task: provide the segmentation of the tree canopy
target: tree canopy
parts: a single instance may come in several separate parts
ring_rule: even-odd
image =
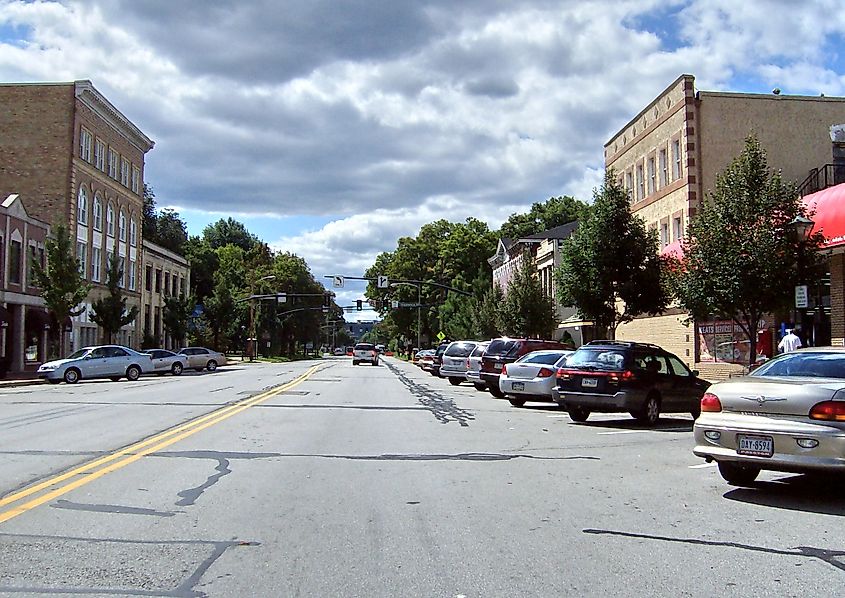
[[[546,202],[534,202],[527,213],[513,213],[501,227],[499,233],[501,238],[517,239],[548,230],[579,219],[585,214],[588,208],[587,204],[569,196],[551,197]]]

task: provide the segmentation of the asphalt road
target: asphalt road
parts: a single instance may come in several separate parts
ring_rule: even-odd
[[[549,596],[836,596],[845,594],[845,482],[763,473],[754,489],[732,488],[692,454],[691,418],[684,414],[664,416],[657,429],[644,429],[626,415],[593,415],[586,424],[575,424],[556,408],[534,404],[520,410],[464,384],[457,387],[388,357],[378,366],[352,366],[348,357],[280,365],[241,365],[209,373],[126,381],[5,389],[0,396],[0,590],[1,596],[422,596],[426,597]]]

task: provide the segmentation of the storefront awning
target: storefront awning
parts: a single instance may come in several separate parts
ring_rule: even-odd
[[[680,260],[683,259],[684,254],[682,244],[680,240],[676,240],[664,246],[660,250],[660,255],[662,256],[673,257]]]
[[[821,231],[826,239],[821,248],[831,248],[845,245],[845,184],[840,184],[806,196],[802,200],[810,213],[810,217],[815,223],[814,232]]]

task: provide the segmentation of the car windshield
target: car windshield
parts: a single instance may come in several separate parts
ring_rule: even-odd
[[[78,359],[82,357],[87,354],[90,350],[91,349],[80,349],[71,354],[66,358],[69,359]]]
[[[519,345],[519,341],[507,339],[497,339],[492,341],[485,352],[485,356],[506,356],[517,350]]]
[[[757,377],[763,376],[776,377],[798,377],[845,378],[845,353],[835,352],[830,353],[814,352],[799,352],[795,353],[789,353],[778,357],[761,366],[749,375]]]
[[[449,346],[445,352],[445,356],[456,357],[466,357],[470,355],[475,347],[475,343],[454,343]]]
[[[607,348],[589,347],[582,347],[569,356],[566,362],[567,367],[621,371],[623,367],[625,359],[625,353],[620,350]]]
[[[564,354],[559,352],[541,353],[536,352],[527,354],[517,360],[517,363],[533,363],[549,365],[554,365],[559,361]]]

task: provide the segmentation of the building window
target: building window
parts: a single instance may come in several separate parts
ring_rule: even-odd
[[[184,277],[180,277],[179,282],[179,294],[180,298],[184,298],[185,296],[185,279]]]
[[[136,290],[136,261],[130,259],[129,274],[129,290],[134,291]]]
[[[660,183],[662,188],[669,184],[669,178],[668,167],[667,152],[665,148],[660,150],[659,155],[659,166],[661,179]]]
[[[140,189],[140,168],[133,166],[132,168],[131,189],[134,193],[138,194]]]
[[[150,304],[145,304],[144,309],[144,334],[149,336],[150,332]]]
[[[121,208],[119,216],[119,240],[125,242],[126,240],[126,218],[123,210]]]
[[[137,226],[135,218],[130,218],[130,246],[137,246]]]
[[[151,265],[146,267],[145,282],[145,288],[147,292],[152,292],[152,274],[153,270]]]
[[[104,142],[98,139],[97,139],[95,143],[94,157],[95,167],[101,171],[105,171],[106,167],[106,146]]]
[[[109,148],[108,151],[108,176],[114,179],[117,179],[118,173],[118,165],[119,155],[113,149]]]
[[[633,199],[633,174],[631,171],[627,171],[625,177],[625,186],[627,194],[629,201]]]
[[[98,193],[96,194],[94,199],[93,208],[93,227],[95,231],[102,231],[102,200]]]
[[[80,134],[80,157],[87,162],[91,163],[92,141],[92,136],[90,132],[84,128],[82,128]]]
[[[27,275],[27,284],[30,286],[35,286],[35,281],[34,266],[37,260],[36,246],[32,243],[29,248]]]
[[[120,165],[120,181],[123,186],[129,187],[130,165],[129,161],[125,158],[122,158]]]
[[[120,273],[118,286],[123,289],[126,285],[125,257],[121,256],[118,259],[119,275]]]
[[[107,235],[113,237],[115,233],[115,225],[114,208],[110,203],[107,209],[106,225],[107,223]]]
[[[645,196],[645,188],[643,167],[642,163],[637,166],[637,200],[642,200]]]
[[[169,272],[165,272],[164,277],[164,292],[165,296],[171,295],[170,290],[170,274]]]
[[[100,247],[94,246],[92,248],[92,263],[91,280],[95,282],[101,282],[101,270],[102,252]]]
[[[663,222],[660,226],[660,242],[663,247],[669,244],[669,226],[668,222]]]
[[[673,170],[672,175],[674,180],[680,179],[681,175],[681,161],[680,140],[675,139],[672,143],[672,150]]]
[[[682,217],[675,217],[673,220],[673,235],[675,241],[680,241],[683,235],[682,224]]]
[[[77,241],[77,259],[79,271],[83,278],[87,278],[87,244],[81,241]]]
[[[156,269],[155,274],[155,292],[157,293],[161,293],[161,278],[162,270],[160,269]]]
[[[656,178],[655,159],[652,157],[648,159],[647,167],[648,169],[648,193],[651,194],[656,191]]]
[[[13,240],[10,242],[9,257],[9,282],[13,284],[21,284],[21,261],[22,245],[20,241]]]
[[[83,225],[88,225],[88,197],[86,189],[80,185],[78,193],[77,218],[77,223]]]

